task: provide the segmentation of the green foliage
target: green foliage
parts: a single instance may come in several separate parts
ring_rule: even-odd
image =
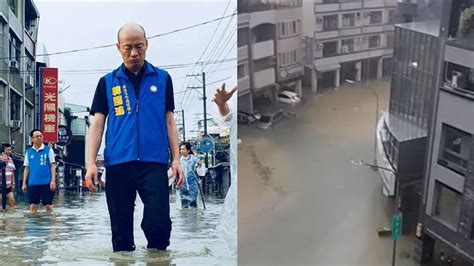
[[[474,24],[474,6],[467,8],[463,11],[462,11],[459,22],[458,31],[458,35],[461,37],[466,37],[471,30]]]

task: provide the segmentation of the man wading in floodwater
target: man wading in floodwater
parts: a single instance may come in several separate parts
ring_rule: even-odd
[[[133,215],[137,190],[144,205],[144,212],[141,226],[148,241],[147,248],[165,250],[169,245],[171,229],[168,178],[167,172],[169,156],[168,148],[171,152],[173,176],[177,176],[177,188],[181,187],[183,180],[183,173],[180,166],[178,139],[178,135],[173,113],[174,109],[173,87],[170,75],[165,71],[154,66],[145,60],[148,43],[143,27],[137,24],[131,23],[123,26],[118,32],[117,48],[123,59],[123,65],[100,79],[96,90],[90,113],[94,116],[89,134],[88,147],[88,165],[86,177],[90,190],[94,191],[95,187],[91,180],[98,184],[98,172],[95,164],[107,116],[107,129],[104,156],[107,175],[106,195],[112,230],[112,243],[114,251],[135,251],[133,228]]]

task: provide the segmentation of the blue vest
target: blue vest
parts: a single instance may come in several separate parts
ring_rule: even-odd
[[[27,153],[29,164],[28,186],[41,185],[50,184],[51,180],[51,169],[49,157],[50,147],[45,145],[43,150],[36,151],[32,148],[27,149]]]
[[[140,161],[164,163],[167,164],[169,159],[168,142],[168,135],[165,115],[166,111],[166,87],[169,73],[156,67],[145,61],[144,72],[139,89],[139,97],[137,100],[132,83],[128,79],[126,74],[124,65],[105,76],[107,97],[109,109],[107,121],[106,142],[104,153],[104,162],[106,166],[109,166],[132,161]]]

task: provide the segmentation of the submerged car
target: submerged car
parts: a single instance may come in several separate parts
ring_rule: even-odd
[[[256,124],[258,128],[264,129],[268,129],[280,121],[285,117],[283,112],[284,111],[280,109],[272,113],[262,115],[258,122]]]

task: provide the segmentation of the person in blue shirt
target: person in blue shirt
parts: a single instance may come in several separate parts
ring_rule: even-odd
[[[130,23],[121,27],[117,34],[117,48],[123,60],[123,64],[100,79],[92,102],[91,113],[93,117],[88,139],[88,155],[86,181],[90,190],[95,192],[95,186],[99,183],[96,161],[106,123],[104,159],[107,175],[106,196],[112,231],[112,247],[115,252],[135,250],[133,223],[134,209],[137,191],[145,207],[141,225],[148,243],[146,248],[164,250],[169,246],[172,223],[170,216],[168,177],[169,152],[171,152],[171,167],[179,189],[183,182],[183,173],[180,166],[178,136],[174,115],[173,87],[170,75],[166,71],[156,67],[145,60],[148,44],[144,27],[134,23]]]
[[[198,187],[199,185],[196,173],[196,169],[200,166],[200,161],[194,155],[191,144],[187,142],[181,144],[180,148],[181,158],[181,166],[183,170],[184,176],[184,181],[183,185],[180,190],[180,194],[182,206],[184,208],[192,207],[195,208],[197,207],[197,200],[199,188]]]
[[[30,211],[33,215],[37,212],[40,201],[41,200],[48,213],[53,213],[53,204],[54,192],[56,188],[56,172],[55,157],[53,149],[51,147],[44,145],[42,131],[38,129],[35,129],[30,132],[30,136],[32,139],[33,146],[27,150],[25,154],[23,179],[22,188],[22,192],[28,192],[30,207]]]

